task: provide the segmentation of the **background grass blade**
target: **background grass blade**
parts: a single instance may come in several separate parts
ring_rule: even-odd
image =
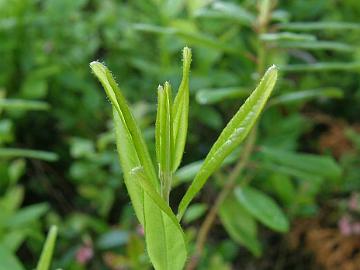
[[[10,148],[0,148],[0,157],[7,158],[14,158],[21,157],[38,159],[48,161],[55,161],[58,159],[58,155],[56,153],[44,151],[26,149]]]
[[[49,270],[50,268],[52,258],[55,246],[57,236],[57,232],[58,230],[56,226],[52,226],[49,232],[44,246],[42,252],[40,259],[36,268],[36,270]]]
[[[201,168],[180,203],[178,211],[178,218],[180,219],[183,215],[187,207],[191,201],[203,186],[212,173],[216,171],[225,159],[245,138],[252,128],[265,105],[275,85],[277,77],[277,67],[271,66],[263,77],[259,85],[249,97],[230,121],[220,135],[208,154]]]

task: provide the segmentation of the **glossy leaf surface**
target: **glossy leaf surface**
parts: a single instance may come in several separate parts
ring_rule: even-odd
[[[259,85],[240,108],[224,129],[208,154],[203,164],[179,205],[178,214],[178,218],[182,217],[187,207],[191,201],[203,186],[211,175],[214,172],[219,168],[224,160],[245,138],[252,128],[265,105],[275,85],[277,77],[277,68],[273,66],[266,72]]]

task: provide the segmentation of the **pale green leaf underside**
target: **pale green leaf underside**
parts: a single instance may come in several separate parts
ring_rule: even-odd
[[[220,167],[223,161],[245,138],[250,131],[264,107],[275,85],[277,77],[277,67],[271,66],[263,77],[260,83],[230,121],[220,135],[208,154],[203,164],[189,188],[180,203],[178,211],[178,218],[180,220],[189,204],[206,182],[209,177]]]
[[[49,270],[50,268],[52,258],[55,246],[57,236],[57,232],[58,230],[56,226],[52,226],[49,232],[45,243],[42,251],[40,259],[37,266],[36,270]]]
[[[123,96],[113,80],[109,71],[101,64],[97,62],[93,62],[91,66],[104,87],[109,98],[113,106],[114,122],[116,133],[116,139],[119,157],[124,174],[125,182],[138,219],[145,229],[145,233],[148,253],[152,263],[157,270],[181,270],[185,263],[187,255],[186,246],[183,233],[179,224],[175,216],[159,194],[157,178],[148,151],[129,109]],[[141,168],[141,173],[136,172]]]
[[[132,173],[137,179],[137,183],[145,192],[149,199],[144,205],[145,229],[145,235],[147,246],[149,256],[156,270],[179,270],[183,269],[187,256],[187,251],[186,244],[183,232],[173,212],[164,200],[145,179],[142,168],[135,168]]]
[[[104,65],[99,62],[93,61],[90,66],[96,76],[104,87],[105,91],[113,106],[116,110],[120,118],[123,123],[136,151],[138,157],[141,163],[144,168],[145,172],[149,179],[156,188],[158,187],[158,183],[154,167],[152,163],[151,159],[144,140],[132,114],[128,106],[125,98],[113,78],[111,73]]]

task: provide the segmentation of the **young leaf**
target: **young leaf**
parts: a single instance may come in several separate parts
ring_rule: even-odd
[[[234,192],[236,198],[241,205],[258,220],[265,225],[272,229],[276,231],[283,232],[287,232],[289,228],[289,224],[287,218],[279,207],[272,198],[258,190],[250,187],[237,187]]]
[[[258,86],[241,107],[222,132],[208,154],[203,164],[189,188],[180,203],[178,211],[178,218],[181,219],[187,207],[191,201],[203,186],[212,173],[218,169],[224,160],[245,138],[252,128],[265,105],[275,85],[277,77],[277,68],[273,65],[265,74]]]
[[[92,63],[92,68],[102,83],[113,105],[114,122],[116,133],[116,138],[119,156],[124,173],[124,179],[138,219],[145,229],[147,248],[150,258],[155,268],[159,270],[181,269],[185,263],[186,259],[186,249],[184,237],[178,221],[167,204],[158,193],[156,174],[151,162],[147,149],[128,107],[111,76],[110,72],[100,63]],[[135,173],[140,167],[142,173]]]
[[[131,174],[137,179],[136,183],[143,189],[149,199],[144,205],[145,235],[148,253],[155,270],[182,270],[186,261],[187,255],[187,249],[184,234],[176,217],[168,205],[164,200],[148,182],[142,168],[139,167],[132,170]]]
[[[225,200],[222,204],[220,208],[219,215],[220,219],[226,230],[234,241],[244,246],[252,252],[255,256],[259,256],[261,253],[261,246],[257,238],[257,225],[255,219],[249,213],[235,198],[233,194],[230,194]]]
[[[191,49],[185,47],[183,51],[183,71],[182,80],[177,94],[175,98],[172,110],[173,120],[173,131],[174,151],[172,168],[173,172],[179,167],[183,154],[185,145],[188,125],[189,98],[189,75],[191,60],[192,58]]]
[[[111,72],[104,65],[99,62],[93,61],[95,62],[90,63],[90,67],[103,86],[108,97],[119,115],[120,119],[123,123],[124,128],[126,129],[129,136],[135,148],[138,157],[141,163],[144,168],[145,172],[154,186],[154,187],[158,187],[158,183],[154,167],[151,160],[149,153],[144,140],[132,114],[122,93],[112,76]]]
[[[157,159],[159,166],[159,177],[161,185],[161,190],[163,198],[167,201],[169,200],[169,195],[171,187],[172,179],[172,166],[173,144],[172,128],[171,95],[171,89],[169,83],[166,82],[164,87],[160,86],[158,88],[158,107],[156,125],[156,147]]]
[[[37,265],[36,270],[49,270],[55,246],[57,235],[57,230],[58,230],[56,226],[52,226],[49,232],[44,246],[41,255],[40,259]]]

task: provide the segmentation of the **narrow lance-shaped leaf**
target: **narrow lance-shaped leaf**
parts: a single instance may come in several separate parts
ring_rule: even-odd
[[[161,185],[161,190],[163,198],[168,201],[169,197],[169,193],[171,188],[172,176],[172,166],[173,144],[172,130],[171,103],[171,89],[170,85],[167,81],[164,86],[165,87],[159,86],[158,89],[158,106],[156,126],[156,146],[157,158],[159,166],[159,177]]]
[[[49,232],[44,246],[41,255],[40,259],[36,268],[36,270],[46,270],[50,269],[50,266],[56,241],[57,235],[57,228],[56,226],[52,226]]]
[[[183,51],[183,71],[182,80],[177,94],[175,98],[172,110],[173,120],[173,133],[174,149],[172,169],[173,173],[179,166],[183,155],[186,139],[188,124],[189,100],[189,74],[192,54],[191,53],[191,49],[185,47]]]
[[[95,62],[90,63],[90,67],[103,86],[108,97],[119,115],[121,120],[124,124],[124,128],[127,129],[135,148],[137,154],[140,161],[144,168],[145,172],[154,186],[158,187],[157,179],[154,167],[151,160],[149,153],[144,140],[132,114],[123,95],[120,90],[112,76],[111,72],[104,65],[99,62],[93,61]]]
[[[266,72],[259,85],[241,107],[222,132],[208,154],[203,164],[189,188],[180,203],[178,211],[178,219],[181,219],[187,207],[191,201],[203,186],[214,171],[215,171],[220,167],[223,161],[245,138],[250,131],[264,107],[275,85],[277,77],[277,68],[273,66]]]
[[[128,123],[119,107],[113,106],[117,145],[121,164],[124,172],[125,182],[135,209],[138,218],[145,229],[147,249],[151,260],[156,270],[182,269],[186,259],[186,248],[183,234],[174,214],[171,215],[171,210],[157,192],[155,185],[151,182],[140,158],[141,153],[138,153],[134,143],[133,134],[128,126]],[[141,174],[133,173],[138,168],[142,168]],[[116,100],[113,99],[113,104],[118,105]]]
[[[131,173],[135,178],[137,183],[144,191],[149,199],[144,205],[145,231],[145,235],[148,253],[155,270],[182,270],[186,261],[187,255],[187,249],[184,234],[179,223],[171,209],[164,200],[148,182],[142,168],[138,167],[133,169]]]

